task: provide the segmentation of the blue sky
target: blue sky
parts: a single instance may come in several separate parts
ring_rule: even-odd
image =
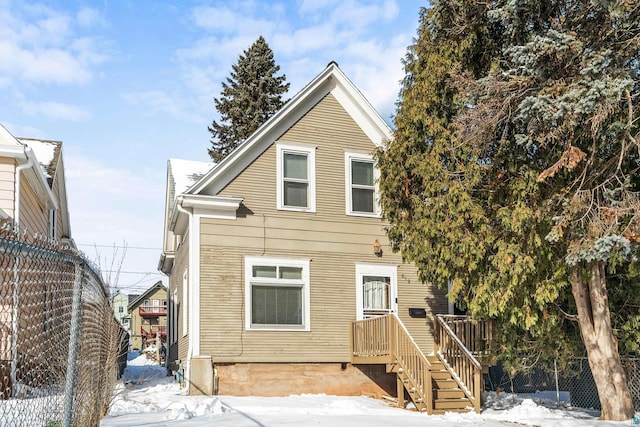
[[[410,0],[369,1],[361,0],[241,1],[83,1],[79,0],[31,2],[0,0],[0,121],[14,136],[63,140],[72,235],[79,247],[105,270],[121,270],[116,286],[126,293],[135,293],[165,277],[156,271],[162,243],[167,158],[209,161],[210,135],[206,127],[217,117],[212,98],[220,96],[221,85],[240,55],[262,34],[274,52],[275,60],[291,85],[288,97],[292,96],[334,59],[388,122],[393,113],[403,71],[401,61],[416,34],[419,11],[427,2]],[[128,246],[125,254],[119,246]]]

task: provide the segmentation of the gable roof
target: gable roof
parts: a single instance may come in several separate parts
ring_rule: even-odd
[[[128,305],[131,305],[133,301],[134,301],[141,295],[137,294],[129,294],[128,297]]]
[[[161,282],[163,281],[158,281],[144,292],[132,301],[129,302],[128,307],[128,311],[131,312],[139,305],[149,296],[158,290],[163,289],[166,293],[167,289],[165,285]]]
[[[40,199],[44,202],[49,202],[56,210],[59,206],[59,202],[51,190],[51,183],[47,178],[46,173],[41,165],[34,150],[31,145],[24,142],[19,138],[14,137],[5,127],[0,124],[0,157],[5,157],[14,158],[18,165],[29,165],[24,171],[24,175]]]
[[[51,188],[53,185],[53,178],[55,175],[60,157],[62,142],[60,141],[46,140],[19,137],[18,140],[32,149]]]
[[[381,146],[384,141],[392,138],[391,129],[366,99],[363,95],[338,67],[337,63],[331,61],[326,68],[290,100],[283,107],[224,159],[210,170],[198,181],[185,192],[186,194],[214,196],[228,184],[280,137],[287,130],[318,103],[322,98],[331,93],[360,127],[376,146]]]
[[[167,206],[172,207],[177,197],[187,191],[192,185],[200,180],[205,173],[212,169],[215,163],[176,159],[168,159],[168,183]]]
[[[28,147],[33,151],[48,185],[52,191],[54,187],[54,182],[56,179],[58,184],[57,193],[57,208],[61,210],[60,217],[62,220],[62,236],[67,238],[71,236],[66,187],[66,183],[62,153],[62,142],[60,141],[18,137],[17,139]]]
[[[170,222],[176,208],[176,199],[203,176],[209,170],[213,167],[213,163],[176,159],[169,159],[167,165],[166,201],[165,202],[165,220],[164,235],[163,252],[173,251],[171,236],[169,232],[170,228]],[[161,265],[165,260],[161,257]],[[164,269],[159,267],[161,271]]]

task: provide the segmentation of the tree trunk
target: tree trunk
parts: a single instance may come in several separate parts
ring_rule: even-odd
[[[588,360],[597,389],[602,408],[601,419],[620,421],[628,420],[634,416],[634,408],[627,381],[618,350],[617,340],[612,329],[606,286],[605,263],[601,262],[594,262],[584,265],[577,265],[571,270],[570,281],[577,308],[579,326],[582,338],[587,351]]]

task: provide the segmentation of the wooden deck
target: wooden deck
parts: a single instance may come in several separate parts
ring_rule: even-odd
[[[352,322],[351,335],[351,363],[356,364],[385,364],[388,372],[396,372],[398,385],[398,405],[404,407],[404,390],[406,390],[419,411],[430,414],[448,411],[463,411],[474,410],[480,413],[483,366],[477,357],[488,360],[492,335],[492,325],[488,322],[478,322],[463,316],[436,315],[436,351],[434,355],[427,357],[422,352],[397,316],[391,314],[383,316]]]

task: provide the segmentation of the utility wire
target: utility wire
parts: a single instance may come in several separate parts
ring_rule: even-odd
[[[108,248],[126,249],[130,249],[147,250],[162,251],[162,248],[150,247],[133,246],[119,245],[110,245],[88,244],[80,244],[76,243],[77,246],[93,247]]]
[[[156,275],[160,275],[164,274],[157,271],[153,272],[133,271],[110,270],[100,270],[101,272],[106,273],[115,273],[134,274],[143,274],[152,275],[150,274]]]

